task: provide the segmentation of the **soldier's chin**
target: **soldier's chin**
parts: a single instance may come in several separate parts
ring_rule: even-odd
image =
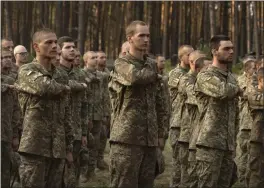
[[[232,62],[232,60],[219,60],[219,63],[222,64],[231,64]]]

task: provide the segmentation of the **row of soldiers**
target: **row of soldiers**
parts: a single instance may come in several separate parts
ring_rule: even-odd
[[[213,59],[211,64],[207,64],[203,59],[205,55],[188,45],[181,46],[178,51],[180,63],[177,67],[170,72],[169,79],[169,85],[172,105],[172,109],[170,127],[170,139],[173,152],[173,171],[170,184],[170,187],[212,188],[221,187],[232,187],[237,181],[238,176],[238,187],[260,188],[264,186],[264,176],[263,171],[264,151],[263,144],[264,134],[263,130],[264,122],[264,89],[263,85],[264,77],[263,58],[257,59],[253,57],[247,57],[243,59],[244,69],[244,73],[236,79],[232,73],[228,70],[228,65],[232,63],[233,51],[233,45],[229,38],[223,35],[213,36],[210,42]]]
[[[170,187],[231,187],[235,181],[236,163],[240,172],[240,168],[248,165],[247,178],[239,173],[239,180],[245,180],[242,184],[248,187],[263,187],[263,135],[261,125],[263,125],[263,68],[259,68],[263,62],[254,60],[245,61],[246,85],[242,78],[238,85],[237,80],[228,69],[233,57],[233,45],[228,37],[220,35],[215,36],[210,40],[213,62],[207,61],[204,53],[184,44],[178,49],[179,65],[169,73],[169,78],[163,74],[165,57],[158,55],[154,61],[148,52],[149,46],[149,27],[143,21],[134,21],[126,29],[127,42],[123,44],[120,56],[115,62],[113,71],[109,74],[105,66],[105,53],[88,51],[83,55],[84,69],[80,69],[80,53],[76,50],[74,42],[70,37],[62,37],[57,40],[56,34],[47,28],[36,32],[32,39],[36,57],[32,63],[21,66],[15,78],[11,80],[10,54],[6,57],[6,51],[1,52],[1,65],[6,81],[1,84],[2,90],[11,99],[7,100],[12,109],[1,106],[9,120],[6,124],[11,136],[4,141],[6,149],[3,153],[8,154],[12,144],[15,149],[18,144],[17,128],[21,125],[22,135],[18,151],[22,160],[19,171],[22,187],[61,187],[62,181],[65,186],[76,187],[79,176],[82,182],[86,182],[94,173],[95,166],[100,166],[98,153],[101,133],[110,133],[110,187],[119,187],[144,188],[153,187],[155,177],[164,171],[160,158],[164,143],[170,133],[170,141],[173,151],[173,169]],[[245,111],[249,114],[251,109],[253,120],[245,125],[252,129],[245,138],[242,126]],[[17,96],[19,101],[21,118],[14,119]],[[235,149],[246,146],[249,150],[235,153]],[[8,183],[9,173],[2,173],[6,178]],[[240,154],[245,158],[239,162]],[[259,71],[255,70],[256,61]],[[110,81],[107,90],[108,76]],[[258,140],[254,139],[257,134]]]
[[[72,38],[67,36],[57,39],[56,35],[52,30],[44,28],[34,33],[32,40],[36,56],[31,63],[27,63],[29,53],[24,46],[18,45],[15,49],[11,39],[3,39],[1,49],[1,112],[1,141],[2,167],[1,171],[2,187],[8,187],[13,184],[19,174],[22,187],[72,187],[78,186],[79,177],[83,184],[94,176],[96,167],[101,170],[107,169],[108,165],[104,159],[104,152],[109,132],[109,127],[111,111],[108,89],[108,83],[109,71],[106,67],[106,54],[102,51],[88,51],[83,55],[84,67],[81,67],[81,55]],[[19,172],[15,167],[19,166]],[[17,149],[20,156],[16,153]],[[11,177],[15,179],[10,181]]]

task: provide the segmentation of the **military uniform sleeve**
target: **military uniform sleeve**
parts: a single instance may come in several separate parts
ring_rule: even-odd
[[[72,152],[73,148],[74,135],[74,131],[72,125],[73,125],[71,117],[72,117],[71,114],[71,110],[70,95],[68,95],[70,94],[66,95],[63,99],[65,103],[65,127],[66,143],[66,149],[68,152]]]
[[[248,94],[248,100],[251,108],[262,108],[260,107],[264,108],[264,93],[259,92],[255,91],[254,93],[253,90],[250,94],[249,96]]]
[[[83,91],[84,90],[84,86],[80,83],[75,80],[69,80],[69,86],[71,89],[71,91]]]
[[[195,83],[194,82],[190,82],[190,81],[186,83],[186,89],[187,99],[189,103],[197,105],[197,100],[195,95],[194,88]]]
[[[48,75],[45,75],[40,72],[33,70],[29,69],[25,67],[20,69],[18,76],[18,81],[15,85],[17,90],[25,92],[31,94],[41,96],[48,95],[46,96],[57,95],[61,93],[66,90],[66,86],[63,85],[58,83]]]
[[[115,62],[115,71],[116,71],[118,75],[117,77],[117,81],[126,86],[130,86],[136,84],[147,84],[151,83],[156,80],[157,76],[156,72],[154,72],[152,67],[148,64],[145,64],[143,68],[141,69],[136,68],[134,64],[129,63],[122,59],[117,59]]]
[[[163,97],[161,85],[161,80],[159,80],[157,86],[158,89],[156,99],[156,107],[157,115],[158,131],[158,137],[160,138],[164,138],[165,134],[165,128],[166,130],[165,123],[167,114],[166,113],[165,106],[163,101]]]
[[[197,80],[195,88],[198,92],[200,92],[204,93],[204,94],[214,98],[224,99],[225,98],[231,98],[235,96],[238,92],[239,91],[239,87],[235,84],[221,81],[219,78],[212,74],[207,72],[202,72],[204,73],[199,73],[197,77]]]
[[[17,138],[19,137],[18,133],[19,125],[20,121],[21,113],[18,100],[17,95],[15,92],[12,92],[14,101],[14,105],[13,109],[12,120],[13,136],[13,138]]]

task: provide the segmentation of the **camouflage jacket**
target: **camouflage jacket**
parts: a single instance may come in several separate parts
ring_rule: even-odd
[[[164,120],[166,115],[162,100],[161,79],[158,79],[158,76],[156,63],[148,58],[144,60],[139,60],[129,54],[122,58],[118,58],[115,62],[114,69],[111,74],[109,86],[110,96],[113,107],[111,126],[110,141],[115,142],[145,146],[158,146],[158,138],[164,138]]]
[[[22,66],[19,70],[18,79],[15,85],[17,90],[19,91],[19,101],[24,115],[23,132],[19,148],[19,152],[33,154],[47,157],[60,158],[66,158],[66,150],[72,151],[73,133],[71,125],[71,120],[69,100],[66,90],[66,86],[68,83],[67,76],[54,67],[53,66],[51,71],[47,71],[44,67],[35,60],[33,62]]]
[[[171,109],[170,100],[170,96],[168,84],[168,76],[164,75],[162,75],[161,85],[162,93],[163,98],[162,96],[162,98],[164,102],[164,107],[166,114],[166,119],[164,121],[164,127],[165,125],[164,129],[165,133],[164,131],[164,135],[166,139],[168,136],[169,129],[170,123]]]
[[[188,70],[181,68],[179,64],[178,66],[169,73],[169,79],[168,84],[170,89],[171,105],[171,112],[170,127],[173,128],[180,128],[180,124],[179,121],[181,118],[182,108],[181,110],[184,101],[181,95],[179,97],[178,92],[178,88],[180,80],[183,75],[187,73]]]
[[[1,141],[12,143],[12,138],[17,138],[18,136],[18,128],[20,117],[20,110],[18,102],[17,96],[14,90],[7,87],[9,86],[6,85],[13,85],[14,83],[14,79],[7,75],[1,74]]]
[[[88,116],[90,120],[103,120],[104,116],[103,104],[104,100],[104,96],[103,91],[104,91],[103,84],[103,76],[100,72],[96,70],[92,70],[85,68],[83,71],[85,75],[85,78],[86,82],[88,85],[86,92],[88,104]]]
[[[69,84],[69,85],[71,89],[70,97],[71,113],[72,124],[74,132],[74,139],[77,140],[81,140],[82,135],[86,136],[87,134],[88,120],[88,115],[85,115],[85,112],[87,112],[87,101],[85,92],[85,88],[83,87],[81,83],[85,83],[84,77],[78,69],[79,68],[68,68],[62,65],[61,64],[58,68],[59,70],[68,76]]]
[[[241,90],[243,90],[243,96],[239,97],[239,129],[242,130],[251,130],[251,126],[253,122],[252,118],[250,114],[248,100],[247,96],[248,94],[249,86],[250,88],[249,84],[252,84],[251,78],[248,78],[245,73],[243,74],[237,78],[238,84]]]
[[[264,93],[263,93],[264,91],[261,91],[257,89],[256,88],[254,92],[253,90],[250,96],[248,96],[248,97],[251,113],[253,120],[253,125],[252,125],[250,141],[253,142],[262,143],[264,147]]]
[[[104,70],[105,71],[99,71],[102,73],[103,77],[103,100],[104,98],[103,104],[104,116],[109,117],[111,116],[111,105],[110,98],[109,94],[108,87],[110,72],[106,67]]]
[[[202,71],[198,74],[197,79],[195,86],[195,90],[198,103],[198,107],[201,115],[200,120],[200,130],[196,144],[217,149],[234,151],[235,147],[235,140],[237,131],[238,117],[238,101],[237,96],[240,89],[234,77],[230,72],[224,71],[216,67],[212,66]]]
[[[179,120],[181,127],[179,142],[189,143],[190,138],[193,127],[192,128],[194,122],[197,117],[197,114],[198,110],[196,98],[194,95],[194,86],[196,79],[196,75],[198,75],[190,70],[187,74],[183,75],[180,81],[178,90],[180,96],[181,94],[183,102],[182,107],[182,115],[180,119]]]

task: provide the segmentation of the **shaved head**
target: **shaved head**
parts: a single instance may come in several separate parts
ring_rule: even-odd
[[[51,33],[55,33],[54,34],[56,33],[52,30],[48,28],[43,28],[37,31],[33,34],[32,39],[33,43],[38,43],[42,41],[44,38],[45,40],[46,35]]]
[[[27,50],[24,46],[20,45],[19,45],[15,47],[14,50],[14,55],[19,54],[17,53],[22,53],[27,52]]]
[[[121,48],[121,52],[119,56],[121,57],[126,55],[129,51],[130,49],[130,45],[128,41],[127,41],[123,43]]]

